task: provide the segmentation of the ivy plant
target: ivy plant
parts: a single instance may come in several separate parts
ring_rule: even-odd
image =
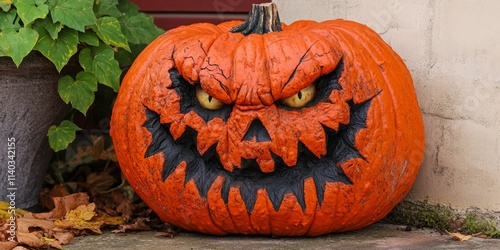
[[[95,99],[95,94],[100,84],[107,86],[117,92],[120,85],[120,78],[122,74],[122,66],[130,64],[138,53],[148,44],[164,31],[154,25],[152,17],[140,11],[136,5],[126,0],[0,0],[0,56],[10,57],[18,68],[26,56],[33,51],[38,51],[53,63],[59,73],[66,66],[72,57],[76,57],[82,69],[74,75],[61,75],[58,84],[58,92],[63,101],[85,115]],[[56,151],[65,149],[75,139],[75,134],[80,128],[71,121],[65,120],[60,125],[51,127],[48,132],[50,146]]]

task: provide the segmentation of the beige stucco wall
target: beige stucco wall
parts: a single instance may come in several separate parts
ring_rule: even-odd
[[[425,158],[418,177],[409,197],[419,199],[427,199],[435,203],[448,204],[458,209],[476,207],[491,211],[500,211],[500,13],[500,0],[420,0],[416,1],[402,0],[275,0],[279,8],[281,20],[287,23],[300,19],[323,20],[340,18],[353,20],[366,24],[379,33],[405,61],[413,76],[415,86],[425,122],[426,144]]]

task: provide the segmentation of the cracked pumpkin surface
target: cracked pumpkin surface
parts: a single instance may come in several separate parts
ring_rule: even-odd
[[[343,20],[321,22],[299,21],[284,27],[281,32],[245,35],[228,31],[242,22],[235,21],[219,24],[196,24],[171,30],[158,38],[141,53],[125,77],[112,116],[111,133],[120,165],[128,181],[142,199],[165,221],[188,230],[220,235],[229,234],[317,235],[358,229],[380,220],[406,195],[414,181],[423,157],[424,143],[423,125],[410,74],[400,57],[373,31],[361,24]]]

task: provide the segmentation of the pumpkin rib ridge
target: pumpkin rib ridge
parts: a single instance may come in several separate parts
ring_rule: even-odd
[[[117,99],[117,101],[126,98],[125,102],[130,102],[128,101],[132,98],[132,94],[137,92],[135,87],[139,84],[135,85],[131,84],[124,84],[122,83],[120,91],[128,90],[127,95]],[[141,56],[136,59],[137,63],[133,64],[129,70],[134,71],[138,71],[140,67],[138,62],[145,62],[146,63],[154,59],[145,56]],[[124,79],[124,83],[137,79],[141,78],[137,75],[131,75],[127,78],[127,74]],[[125,136],[120,138],[124,141],[120,142],[128,146],[132,146],[130,144],[130,136]],[[132,112],[121,112],[120,115],[127,117],[119,119],[129,120],[131,113]],[[133,126],[132,123],[125,123],[126,131],[134,131],[129,129],[129,126]],[[126,111],[130,110],[132,106],[124,105],[124,107],[127,107]],[[149,50],[157,51],[151,45]],[[140,85],[140,87],[144,88],[144,84],[140,84]],[[110,135],[114,129],[111,127]],[[129,79],[133,77],[131,76],[135,77],[133,79]],[[116,120],[115,118],[111,120]],[[115,114],[115,112],[112,113]]]
[[[216,26],[221,29],[221,31],[229,33],[230,30],[235,27],[240,25],[245,21],[239,20],[230,20],[232,21],[227,21],[217,24]]]
[[[398,64],[392,64],[393,69],[388,72],[384,72],[383,75],[386,80],[386,86],[391,95],[391,99],[394,107],[398,107],[398,110],[402,109],[409,112],[394,112],[396,131],[399,131],[401,127],[401,123],[405,122],[407,115],[406,114],[414,109],[418,109],[418,103],[416,103],[416,97],[413,91],[408,91],[415,97],[415,101],[413,102],[417,107],[408,107],[401,103],[404,100],[399,100],[398,95],[394,95],[399,86],[393,86],[388,84],[388,78],[398,79],[396,76],[392,76],[395,72],[399,72],[403,71],[409,78],[411,80],[408,70]],[[403,63],[401,58],[395,54],[395,52],[382,41],[377,41],[380,43],[387,46],[376,46],[379,48],[380,52],[376,54],[373,53],[378,51],[373,49],[373,43],[367,42],[367,40],[374,40],[362,35],[357,31],[353,29],[351,30],[347,30],[343,29],[345,33],[350,31],[354,33],[353,37],[355,37],[364,42],[359,43],[367,50],[371,57],[376,58],[380,60],[380,55],[383,52],[392,56],[392,61],[399,61]],[[399,180],[394,185],[404,189],[399,192],[395,192],[393,191],[388,199],[395,199],[399,201],[409,192],[411,185],[403,183]],[[410,133],[407,137],[407,143],[417,140],[415,132],[419,125],[408,128],[403,125],[403,130],[406,134]],[[401,142],[395,145],[397,146],[394,154],[403,153],[401,148],[406,145],[401,145]],[[414,166],[410,166],[413,170],[407,167],[405,171],[409,171],[416,172],[420,168],[419,164]],[[392,206],[389,202],[385,205],[393,207],[398,203],[396,201]],[[404,81],[402,81],[406,87],[413,87]],[[377,34],[372,31],[367,32],[371,32],[371,36],[375,36]],[[412,178],[414,183],[416,175]],[[395,197],[396,194],[401,197]],[[394,69],[396,66],[398,70]],[[410,97],[405,99],[411,99]],[[391,73],[391,75],[387,74]]]
[[[191,45],[187,45],[191,47],[193,51],[195,46],[196,47],[195,43],[198,42],[201,49],[204,53],[198,55],[198,57],[202,63],[198,65],[195,58],[191,57],[181,57],[186,51],[179,51],[174,47],[172,54],[172,59],[174,62],[175,67],[181,76],[185,79],[192,84],[189,80],[191,79],[194,74],[199,82],[199,76],[203,65],[207,58],[208,52],[211,46],[215,41],[218,37],[213,34],[208,34],[204,35],[194,36],[189,36],[179,41]],[[190,59],[193,61],[190,69],[187,60]],[[192,71],[189,74],[184,71]],[[205,50],[204,46],[208,46]]]
[[[226,234],[227,234],[231,233],[229,232],[225,229],[222,228],[217,225],[217,223],[215,223],[211,210],[210,210],[208,201],[205,201],[206,205],[205,207],[207,210],[207,212],[209,216],[211,222],[213,226],[213,227],[218,228],[218,229]],[[234,221],[233,224],[234,226]]]
[[[346,39],[345,44],[350,47],[354,42],[349,40],[354,40],[355,43],[361,45],[364,51],[364,53],[368,53],[369,57],[368,56],[364,57],[360,56],[361,53],[357,53],[353,54],[353,59],[354,57],[357,62],[360,58],[364,60],[359,64],[364,65],[368,65],[369,62],[365,61],[367,60],[371,61],[376,65],[376,61],[372,58],[372,53],[357,39],[349,33],[342,29],[335,29],[337,34]],[[380,167],[376,173],[373,173],[376,175],[376,179],[385,178],[384,167]],[[385,82],[378,84],[383,84],[382,90],[378,90],[383,92],[384,89],[388,88],[389,81],[385,75],[381,74]],[[384,137],[390,136],[395,143],[397,139],[395,133],[384,133]],[[396,126],[396,119],[395,115],[392,119],[386,119],[389,117],[383,116],[381,118],[388,121],[393,120],[394,122],[394,129]],[[344,218],[344,220],[351,220],[354,216],[353,214],[349,214],[348,218]],[[390,110],[396,110],[393,102]],[[381,93],[380,98],[384,97],[381,95],[386,95],[389,93]],[[377,203],[381,204],[383,199],[379,199]],[[378,108],[384,111],[382,104]],[[372,190],[365,190],[363,195],[370,191]],[[343,51],[356,51],[351,48],[351,49]],[[355,28],[347,30],[354,32]],[[382,103],[380,104],[385,102],[381,99],[378,100]],[[357,217],[359,221],[362,221],[362,218]],[[392,102],[392,92],[390,98]],[[376,182],[372,182],[370,183],[376,184]],[[394,154],[396,153],[394,150]],[[378,71],[375,72],[379,73]]]
[[[269,209],[270,203],[267,191],[266,189],[262,189],[263,194],[264,193],[261,197],[265,200],[265,204],[263,204],[265,207],[267,218],[267,224],[268,232],[266,232],[266,234],[270,234],[271,230],[272,232],[271,225],[271,215],[270,217],[271,211],[270,212]],[[263,232],[257,228],[256,229],[256,225],[254,225],[252,218],[252,214],[250,214],[250,221],[253,228],[260,234]],[[256,205],[258,200],[259,194],[259,190],[257,190],[257,194],[256,203]]]
[[[304,234],[302,235],[308,235],[309,232],[316,219],[316,214],[320,205],[319,206],[319,202],[316,197],[315,207],[313,208],[312,209],[312,216],[310,223],[308,223],[307,228],[308,229],[304,230]],[[314,178],[312,178],[313,185],[315,185],[316,186]],[[317,193],[314,195],[317,197]],[[306,182],[307,179],[303,181]],[[305,182],[304,185],[305,187]],[[315,191],[317,192],[317,190]],[[305,197],[305,194],[304,195]]]
[[[210,46],[207,48],[204,62],[200,65],[201,69],[200,74],[201,75],[202,71],[211,72],[207,69],[209,65],[210,66],[214,66],[218,67],[221,71],[221,75],[226,79],[226,86],[219,82],[224,92],[224,96],[227,96],[227,98],[232,105],[235,101],[231,95],[230,90],[228,93],[228,89],[231,89],[234,84],[234,67],[232,64],[234,60],[233,59],[236,49],[242,44],[246,37],[240,37],[236,34],[230,33],[232,34],[224,34],[215,38]],[[231,58],[222,58],[231,62],[231,69],[227,72],[223,72],[218,63],[211,64],[210,59],[213,54],[217,55],[217,53],[212,50],[219,48],[215,48],[214,44],[219,44],[221,39],[239,39],[236,44],[230,44],[232,45],[225,48],[231,56]],[[206,92],[214,96],[216,96],[215,93]],[[216,79],[213,74],[209,74],[212,78]],[[214,59],[221,59],[215,55]],[[224,102],[224,98],[220,100]],[[226,43],[222,40],[224,44],[228,44]],[[201,83],[201,76],[200,80]]]
[[[359,63],[364,66],[365,60],[373,60],[367,56],[366,58],[362,56],[362,53],[356,53],[356,50],[352,46],[352,42],[353,38],[347,34],[343,34],[334,29],[335,30],[329,29],[324,29],[320,31],[316,31],[315,33],[321,33],[325,32],[335,38],[338,45],[342,48],[341,51],[346,51],[347,54],[345,59],[349,60],[349,59],[353,62],[363,60],[363,63]],[[380,98],[375,96],[373,101],[375,101],[374,104],[370,105],[370,109],[376,108],[372,106],[378,106],[378,110],[382,108],[382,106],[376,104]],[[366,193],[371,190],[364,190],[363,194],[359,194],[359,199],[366,196]],[[346,221],[349,219],[342,215],[342,221]],[[350,218],[354,217],[354,214],[350,213],[348,217]],[[380,95],[380,88],[378,92]],[[323,36],[325,34],[319,34]],[[368,117],[367,120],[371,120]],[[335,217],[339,217],[336,214]],[[354,186],[350,188],[355,188]],[[361,218],[358,219],[361,221]],[[316,30],[312,30],[313,32]],[[366,80],[370,80],[369,78]],[[369,125],[367,122],[367,126]],[[365,147],[367,146],[369,145],[365,145]],[[347,47],[348,49],[344,48]]]
[[[271,76],[271,67],[269,64],[270,58],[269,49],[269,45],[268,38],[271,36],[267,35],[263,35],[265,36],[262,36],[262,42],[264,45],[265,64],[265,66],[268,70],[267,71],[268,80],[271,82],[272,81]],[[271,90],[270,89],[269,93],[273,99],[273,100],[277,100],[277,98],[273,95],[273,91]],[[272,84],[273,83],[269,84],[272,85]]]
[[[304,32],[315,26],[319,24],[317,21],[311,20],[298,20],[287,26],[288,31],[289,30],[292,30],[302,32]]]
[[[385,48],[384,52],[388,53],[389,51],[390,53],[395,60],[400,61],[402,61],[401,57],[400,57],[391,50]],[[393,95],[394,91],[393,86],[387,86],[387,87],[391,92],[391,96],[393,97],[397,97],[397,95]],[[411,79],[409,72],[399,65],[393,65],[398,67],[400,70],[404,70],[406,71],[406,75]],[[408,137],[410,139],[414,137],[413,134],[414,136],[415,129],[405,129],[405,131],[410,132],[412,132],[412,136]],[[416,107],[412,107],[411,109],[404,105],[398,105],[394,104],[394,106],[402,107],[407,109],[408,111]],[[410,91],[409,95],[410,94],[412,94],[412,97],[416,97],[414,91]],[[370,43],[366,43],[366,45],[363,42],[363,46],[366,47],[366,46],[370,47]],[[397,71],[392,69],[390,73],[394,74]],[[389,77],[390,76],[385,75],[389,73],[385,73],[383,74],[385,78]],[[398,101],[398,98],[392,98],[394,102]],[[401,128],[399,125],[397,128]],[[417,105],[416,106],[418,107],[418,103],[416,103]],[[359,38],[359,34],[357,34],[358,36]],[[378,47],[382,47],[384,46],[380,46]],[[398,113],[394,114],[397,115],[397,114]],[[405,128],[404,125],[403,128]],[[407,85],[409,84],[404,84]],[[402,113],[405,114],[407,113]]]
[[[249,218],[250,225],[253,231],[257,233],[255,234],[261,234],[261,230],[260,229],[255,226],[257,226],[256,223],[253,222],[252,218],[252,214],[255,210],[255,206],[259,197],[259,192],[258,194],[259,189],[257,190],[256,191],[255,200],[254,209],[248,214]],[[267,198],[266,200],[266,206],[267,204]],[[270,221],[269,223],[269,228],[270,226]],[[269,211],[268,214],[269,216]]]
[[[242,196],[241,195],[240,186],[233,186],[228,189],[230,189],[228,197],[227,208],[229,212],[231,219],[235,225],[236,228],[240,234],[256,234],[258,233],[251,224],[251,218]],[[242,207],[245,207],[244,212],[242,208]],[[238,217],[244,217],[242,218],[236,218]],[[242,230],[242,226],[245,228]],[[240,206],[237,205],[240,204]]]
[[[126,82],[135,81],[140,81],[141,84],[123,84],[121,85],[126,88],[121,90],[128,90],[126,97],[124,95],[124,102],[129,103],[131,99],[133,99],[135,93],[142,93],[146,87],[143,83],[144,80],[140,76],[144,75],[144,71],[140,71],[142,73],[138,75],[134,75],[133,74],[134,78],[129,77],[124,79]],[[134,127],[138,124],[130,123],[121,123],[125,128],[127,132],[127,136],[122,136],[123,144],[127,147],[132,147],[134,146],[131,141],[133,136],[129,136],[129,131],[134,131]],[[119,119],[129,120],[133,120],[130,117],[136,114],[136,112],[129,112],[133,106],[124,105],[124,107],[127,107],[126,112],[122,113],[123,118]],[[144,56],[139,58],[138,62],[144,63],[148,63],[154,59],[152,59]],[[140,68],[139,63],[136,63],[137,66],[133,66],[128,70],[139,70],[135,68]],[[151,51],[156,51],[158,49],[150,48]],[[119,99],[122,100],[123,98]]]
[[[211,197],[213,196],[208,197],[211,193],[211,191],[215,188],[214,185],[216,185],[218,181],[216,180],[219,178],[225,178],[221,176],[220,176],[215,180],[207,193],[207,207],[209,210],[210,215],[214,224],[219,228],[220,228],[215,221],[216,220],[215,216],[211,211],[211,202],[208,201],[213,199],[219,199],[223,202],[224,206],[223,206],[226,212],[229,216],[229,220],[231,223],[229,230],[222,230],[230,233],[239,233],[238,229],[235,224],[232,218],[231,219],[231,214],[227,206],[221,197],[222,191],[218,193],[216,193],[217,197],[215,198]],[[220,189],[222,190],[222,186],[225,181],[225,180],[221,181],[221,185]]]
[[[352,42],[349,36],[345,36],[344,34],[340,34],[337,32],[332,32],[334,37],[336,37],[339,45],[342,51],[346,51],[350,54],[344,55],[347,60],[354,64],[358,61],[361,66],[362,65],[365,65],[366,58],[360,56],[358,57],[357,51],[353,46]],[[351,218],[356,216],[355,220],[359,220],[359,217],[353,213],[348,213],[347,216],[342,215],[340,219],[337,223],[343,223],[350,220]],[[357,186],[346,187],[352,190],[350,192],[358,193],[353,190],[362,184],[358,183],[357,182]],[[355,145],[359,134],[359,130],[355,137],[354,141]],[[335,212],[335,217],[339,217],[336,210]],[[356,70],[354,73],[357,75],[360,73]],[[357,87],[352,85],[351,88],[355,89]],[[374,105],[373,104],[368,108],[372,109]],[[344,77],[348,78],[350,76],[346,74]],[[366,126],[368,126],[368,117],[367,118]],[[352,97],[354,101],[354,91]],[[368,192],[367,189],[364,193]],[[360,60],[364,60],[361,63]],[[359,151],[362,152],[361,148]],[[368,116],[369,110],[368,111],[367,116]],[[355,199],[354,197],[350,199]],[[339,189],[342,187],[338,187]],[[347,172],[346,170],[343,171]],[[349,119],[352,120],[352,118]]]
[[[342,56],[337,54],[335,50],[332,45],[332,42],[321,34],[308,30],[304,30],[300,39],[306,40],[303,38],[307,37],[311,42],[314,41],[310,47],[316,46],[320,46],[329,49],[322,54],[315,53],[307,59],[318,62],[322,72],[320,73],[319,77],[323,76],[328,74],[336,68],[338,63],[342,60]],[[321,59],[331,53],[333,55],[328,57],[331,58],[331,61],[323,62],[323,60],[317,60],[316,57]],[[336,65],[331,67],[328,69],[324,69],[325,65]],[[336,58],[339,58],[339,60],[335,61]]]
[[[131,79],[127,79],[126,83],[128,89],[130,89],[128,98],[124,100],[127,103],[131,103],[131,99],[133,100],[130,106],[134,108],[134,112],[127,112],[127,119],[123,119],[123,121],[128,121],[131,114],[136,116],[138,106],[142,106],[144,105],[143,101],[149,98],[150,89],[155,86],[145,83],[150,76],[143,76],[149,71],[144,69],[137,72],[140,74],[135,75],[135,78]],[[138,126],[141,128],[139,130],[142,135],[146,137],[151,136],[151,134],[143,130],[143,123],[146,121],[141,121],[140,124],[135,123],[124,122],[125,126],[127,126],[128,131],[134,131],[134,126]],[[147,54],[152,53],[157,53],[157,51],[165,46],[170,47],[170,44],[166,43],[162,40],[158,40],[161,46],[151,46],[151,51],[147,50]],[[145,58],[150,60],[143,61],[144,57],[142,57],[134,63],[137,65],[147,64],[151,65],[158,59],[149,59],[150,57]],[[188,225],[181,221],[174,218],[170,221],[174,224],[183,225],[186,227]],[[133,147],[134,145],[129,142],[133,140],[133,136],[125,136],[128,142],[127,147]],[[142,102],[133,96],[137,93],[147,93],[146,96],[141,96]],[[140,117],[145,117],[145,109],[138,108],[144,114]],[[149,206],[156,207],[156,204],[150,203],[152,202],[147,202]],[[141,197],[148,196],[143,192],[139,192],[142,193]],[[132,82],[138,82],[138,84],[132,84]],[[140,187],[139,190],[143,190],[145,188]],[[165,161],[164,156],[160,156],[164,159],[162,160]],[[135,118],[130,120],[135,121]]]
[[[236,104],[241,98],[242,92],[244,88],[244,84],[242,84],[238,86],[239,82],[236,76],[237,75],[236,68],[240,67],[240,65],[236,63],[236,62],[240,61],[237,59],[243,57],[244,60],[247,57],[242,56],[241,53],[238,53],[238,48],[240,52],[242,47],[243,49],[247,43],[256,37],[262,37],[266,35],[259,35],[251,34],[247,36],[245,36],[234,46],[235,50],[232,51],[232,56],[231,61],[233,64],[231,68],[231,75],[233,76],[231,84],[231,100],[233,104]],[[238,33],[234,33],[232,34],[236,34]],[[246,50],[245,53],[246,55]]]
[[[334,189],[335,193],[336,193],[335,198],[334,204],[335,204],[333,211],[332,209],[331,217],[333,218],[337,218],[337,215],[339,206],[338,206],[340,198],[339,192],[340,188],[340,184],[334,183],[332,183],[328,186],[332,187],[329,189]],[[332,223],[333,222],[328,230],[325,230],[325,232],[330,232],[338,230],[339,226],[338,223],[338,219],[332,219]]]

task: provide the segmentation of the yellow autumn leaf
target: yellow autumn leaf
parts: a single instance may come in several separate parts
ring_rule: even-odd
[[[11,208],[9,203],[4,201],[0,201],[0,221],[6,221],[10,219],[10,217],[14,215],[14,211],[15,211],[15,215],[17,215],[17,217],[23,216],[24,214],[28,213],[27,211],[20,209],[14,209],[12,206]]]
[[[95,203],[91,203],[86,205],[82,205],[71,211],[65,216],[63,220],[55,220],[55,226],[59,228],[70,229],[77,229],[79,230],[88,229],[96,233],[101,234],[100,228],[105,225],[118,225],[124,222],[121,217],[112,217],[98,216],[95,212]]]
[[[105,216],[98,216],[100,217],[96,217],[92,220],[96,220],[101,221],[106,225],[113,226],[121,225],[124,224],[124,221],[122,217],[120,216],[111,217]]]
[[[81,205],[79,206],[75,209],[70,211],[65,217],[66,220],[87,220],[85,221],[91,220],[94,216],[98,215],[95,212],[95,203],[89,203],[91,204]]]
[[[58,241],[56,239],[45,237],[43,237],[43,240],[45,244],[49,244],[47,243],[52,242]]]
[[[460,233],[451,233],[447,231],[446,232],[455,239],[461,241],[466,241],[472,238],[472,236],[470,235],[464,235]]]
[[[96,215],[95,210],[95,203],[90,203],[90,204],[78,206],[76,209],[69,211],[67,215],[65,216],[63,220],[56,220],[54,223],[56,227],[67,229],[77,229],[81,230],[84,229],[88,229],[100,234],[101,233],[100,228],[103,223],[98,221],[90,221]]]
[[[0,4],[12,4],[13,2],[13,0],[0,0]]]

